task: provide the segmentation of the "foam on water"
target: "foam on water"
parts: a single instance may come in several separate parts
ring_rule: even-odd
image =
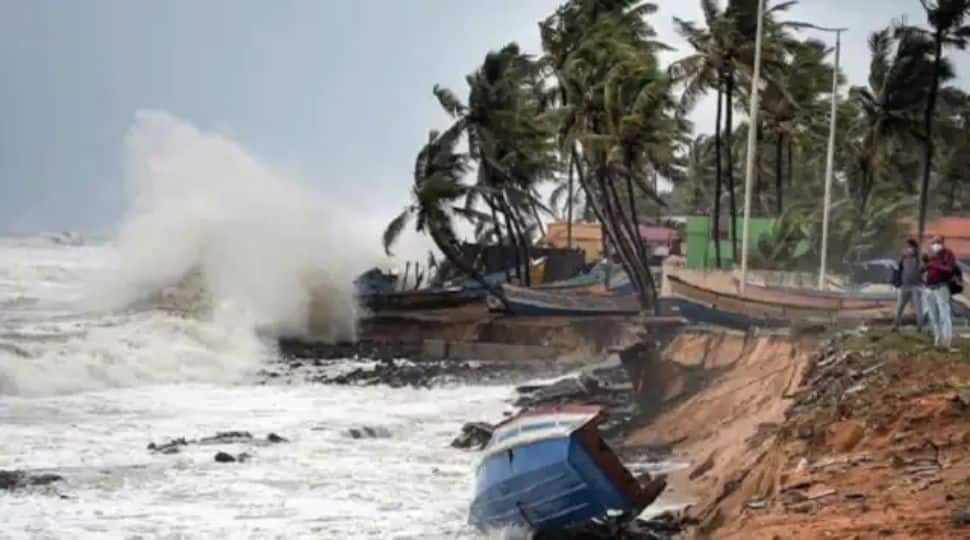
[[[0,441],[0,468],[56,469],[66,475],[68,481],[56,489],[68,495],[66,500],[49,494],[0,495],[5,531],[11,538],[29,534],[38,537],[105,538],[139,534],[145,537],[251,538],[458,538],[478,536],[464,524],[477,454],[451,450],[447,445],[467,419],[500,417],[507,387],[470,387],[430,390],[391,390],[384,388],[178,385],[149,387],[39,399],[8,399],[0,402],[0,419],[6,435]],[[147,442],[178,436],[199,437],[230,429],[250,430],[257,437],[274,431],[290,439],[291,443],[256,447],[191,446],[178,455],[152,455],[145,448]],[[363,425],[387,427],[391,438],[352,440],[345,431]],[[212,457],[217,450],[252,452],[252,460],[242,464],[217,464]]]

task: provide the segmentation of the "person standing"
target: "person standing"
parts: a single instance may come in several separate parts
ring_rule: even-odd
[[[923,283],[923,265],[920,257],[918,244],[915,239],[910,238],[907,241],[897,267],[894,273],[894,284],[897,288],[898,297],[896,315],[891,330],[895,332],[899,331],[905,310],[908,304],[912,303],[916,317],[917,331],[921,332],[923,328],[924,316],[922,307]]]
[[[932,255],[924,255],[926,278],[926,299],[934,335],[934,342],[937,347],[950,348],[952,340],[952,319],[950,283],[955,271],[956,261],[955,254],[944,246],[944,237],[937,236],[932,239],[931,249]]]

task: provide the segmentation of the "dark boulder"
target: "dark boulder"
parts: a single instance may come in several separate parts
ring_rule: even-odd
[[[468,449],[483,449],[490,441],[495,428],[490,424],[482,422],[471,422],[465,424],[462,428],[462,432],[451,442],[451,446],[455,448]]]
[[[237,461],[237,458],[230,454],[226,452],[220,451],[215,454],[214,460],[219,463],[232,463]]]
[[[289,442],[289,440],[285,438],[274,433],[270,433],[267,437],[267,441],[274,444],[283,443]]]

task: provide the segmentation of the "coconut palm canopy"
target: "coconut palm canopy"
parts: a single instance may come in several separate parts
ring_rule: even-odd
[[[447,258],[457,258],[455,220],[469,221],[480,239],[511,245],[517,257],[518,276],[527,281],[530,248],[542,235],[543,222],[551,218],[595,219],[603,224],[610,255],[624,266],[645,308],[655,304],[656,291],[639,225],[672,214],[711,214],[713,226],[723,231],[722,219],[736,217],[747,134],[753,128],[758,147],[752,214],[778,218],[774,233],[757,244],[755,262],[781,268],[796,268],[819,256],[819,227],[833,72],[831,47],[802,31],[809,21],[790,21],[787,10],[796,2],[767,1],[762,65],[761,114],[753,127],[745,116],[753,68],[757,0],[700,0],[702,20],[674,19],[675,28],[689,46],[668,65],[661,65],[659,53],[670,49],[658,40],[652,25],[663,15],[656,4],[634,0],[567,0],[537,26],[543,50],[526,53],[513,43],[484,54],[482,63],[466,77],[467,88],[457,92],[434,85],[433,93],[455,123],[431,138],[418,154],[412,202],[388,227],[384,243],[389,248],[409,220],[433,237]],[[891,251],[911,221],[922,223],[926,216],[970,209],[970,96],[953,85],[955,72],[945,53],[967,46],[970,0],[925,0],[926,23],[912,26],[887,18],[885,27],[869,38],[870,65],[866,85],[841,89],[836,133],[835,184],[829,259],[839,265]],[[696,133],[685,117],[708,94],[717,100],[714,134]]]

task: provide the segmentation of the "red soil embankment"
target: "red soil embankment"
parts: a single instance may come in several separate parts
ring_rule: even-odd
[[[964,353],[939,354],[933,353],[899,354],[894,343],[881,349],[869,345],[883,338],[873,337],[851,345],[839,342],[823,345],[808,339],[685,333],[666,348],[664,365],[703,366],[711,375],[693,394],[676,397],[649,424],[630,436],[626,444],[672,444],[676,453],[692,465],[670,481],[677,491],[694,495],[689,515],[698,520],[689,537],[742,539],[905,538],[933,539],[970,538],[970,517],[959,512],[970,508],[970,366]],[[675,379],[654,382],[669,394],[681,384]]]

